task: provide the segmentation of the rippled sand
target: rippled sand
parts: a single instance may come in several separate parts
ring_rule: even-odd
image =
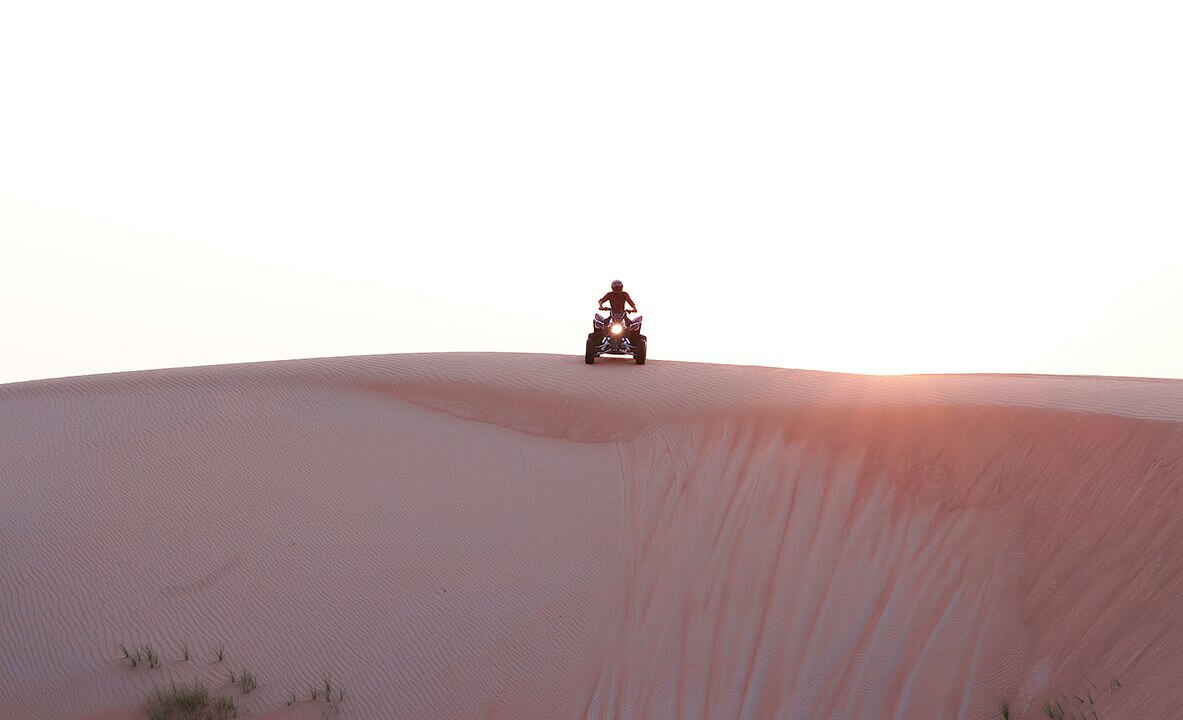
[[[1048,699],[1107,720],[1173,718],[1183,713],[1183,536],[1183,382],[1075,377],[983,376],[876,377],[654,361],[646,365],[541,355],[438,354],[325,359],[108,375],[0,385],[0,718],[131,718],[151,687],[201,676],[218,692],[230,693],[226,671],[247,666],[261,678],[258,690],[239,698],[244,717],[320,718],[324,703],[285,703],[328,674],[347,691],[340,718],[995,718],[1002,698],[1015,718],[1036,718]],[[155,646],[163,666],[131,669],[118,644]]]

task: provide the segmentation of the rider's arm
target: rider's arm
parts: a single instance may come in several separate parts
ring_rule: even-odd
[[[611,293],[608,293],[603,296],[598,302],[599,305],[602,310],[603,306],[606,300],[610,297]]]
[[[637,313],[637,309],[636,305],[626,291],[625,295],[625,299],[628,305],[632,306],[632,311]]]

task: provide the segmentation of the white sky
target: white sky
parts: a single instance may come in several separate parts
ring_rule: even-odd
[[[294,357],[447,350],[580,353],[596,300],[615,276],[623,279],[645,316],[652,357],[870,372],[1046,372],[1183,377],[1183,4],[1171,1],[813,2],[301,2],[64,2],[17,0],[0,5],[0,306],[5,309],[0,382],[84,373]]]

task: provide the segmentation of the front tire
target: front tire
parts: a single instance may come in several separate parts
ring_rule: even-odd
[[[633,355],[636,365],[644,365],[646,360],[647,345],[647,341],[641,340]]]
[[[596,351],[599,343],[596,343],[594,334],[589,334],[585,348],[585,363],[590,365],[595,363]]]

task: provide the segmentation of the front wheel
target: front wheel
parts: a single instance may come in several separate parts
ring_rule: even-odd
[[[646,360],[647,342],[648,341],[642,340],[634,351],[633,355],[636,365],[644,365]]]
[[[586,342],[585,351],[585,364],[594,364],[596,355],[596,350],[598,345],[595,340],[594,334],[590,334]]]

